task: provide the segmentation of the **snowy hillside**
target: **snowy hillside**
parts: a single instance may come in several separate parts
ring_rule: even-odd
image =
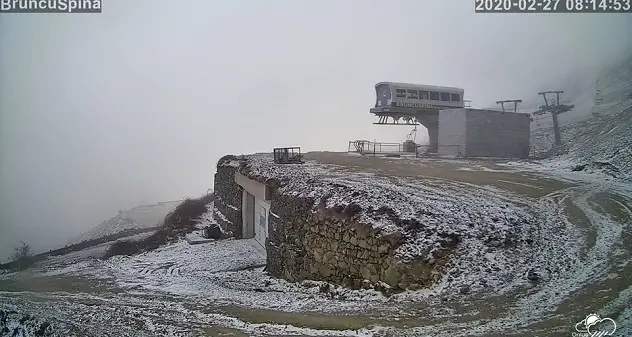
[[[122,213],[96,226],[95,228],[68,242],[68,245],[74,244],[85,241],[97,239],[106,236],[112,235],[121,232],[125,230],[133,229],[137,229],[145,227],[153,227],[151,226],[144,226],[127,217]]]
[[[600,104],[595,105],[592,111],[596,116],[583,123],[576,123],[570,128],[566,128],[564,135],[569,145],[569,151],[568,158],[580,165],[597,166],[607,165],[611,174],[629,178],[632,173],[632,56],[629,60],[600,79],[598,88],[602,100]]]
[[[563,144],[567,146],[568,152],[563,159],[574,164],[591,168],[595,166],[599,168],[607,168],[610,174],[623,178],[628,177],[632,174],[632,120],[632,56],[624,62],[601,73],[592,84],[595,89],[591,95],[584,91],[585,96],[575,97],[568,102],[575,104],[575,109],[560,116],[560,121]],[[548,115],[536,117],[532,125],[532,145],[536,146],[536,151],[542,153],[552,146],[554,137],[551,119]],[[585,87],[590,87],[591,83],[585,82]]]
[[[136,207],[127,211],[122,212],[127,216],[140,224],[148,227],[152,227],[161,224],[167,214],[171,211],[179,204],[183,201],[179,200],[177,201],[173,201],[163,202],[153,205],[145,205]]]
[[[69,245],[89,240],[97,239],[106,236],[112,235],[126,230],[148,228],[155,227],[161,225],[164,217],[178,205],[182,201],[170,201],[168,202],[163,202],[153,205],[145,205],[136,207],[126,211],[122,211],[116,216],[101,223],[91,230],[68,242]]]

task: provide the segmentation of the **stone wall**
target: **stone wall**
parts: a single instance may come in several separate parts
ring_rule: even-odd
[[[450,249],[443,250],[431,260],[405,261],[397,256],[396,251],[404,241],[401,232],[385,233],[359,222],[360,207],[355,204],[326,208],[327,197],[320,198],[320,204],[316,208],[314,199],[287,194],[279,193],[278,188],[283,184],[281,180],[274,178],[267,179],[252,173],[246,166],[246,160],[233,156],[225,156],[218,163],[215,178],[215,218],[223,227],[233,231],[236,238],[242,238],[242,188],[235,183],[235,172],[238,171],[251,179],[264,183],[270,188],[271,206],[268,218],[268,237],[266,241],[267,261],[267,271],[273,276],[294,282],[304,280],[321,280],[353,288],[373,288],[384,291],[425,288],[434,283],[440,270],[450,253]]]
[[[214,190],[215,196],[213,217],[224,230],[232,231],[236,238],[241,238],[242,234],[242,188],[235,183],[235,173],[243,163],[243,159],[229,155],[221,158],[218,162],[217,167],[217,171],[214,176]]]
[[[401,237],[397,234],[385,235],[357,222],[352,215],[358,211],[353,204],[344,208],[325,209],[322,207],[313,213],[313,199],[274,195],[269,218],[269,237],[266,243],[268,272],[273,276],[293,281],[308,279],[326,281],[354,288],[367,287],[377,288],[386,284],[395,290],[406,289],[418,289],[428,286],[436,280],[432,270],[442,266],[443,258],[431,262],[425,261],[403,261],[395,256],[395,251],[401,242]]]

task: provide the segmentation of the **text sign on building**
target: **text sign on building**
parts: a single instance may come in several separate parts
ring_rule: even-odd
[[[394,106],[397,107],[409,108],[428,109],[438,109],[438,107],[434,105],[425,103],[411,102],[395,102]]]
[[[102,9],[102,0],[0,0],[0,13],[101,13]]]

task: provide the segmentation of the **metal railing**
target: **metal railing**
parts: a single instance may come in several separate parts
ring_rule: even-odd
[[[357,140],[355,141],[349,141],[348,152],[354,152],[365,155],[390,154],[400,154],[405,153],[404,143],[395,143],[377,142],[373,142],[365,140]]]
[[[404,143],[396,143],[374,142],[366,140],[357,140],[353,141],[349,141],[348,148],[348,152],[358,153],[364,155],[384,155],[395,154],[400,155],[404,154],[415,155],[415,157],[424,157],[439,156],[461,158],[465,156],[462,152],[462,147],[459,145],[437,145],[438,152],[431,152],[431,146],[415,144],[415,149],[413,152],[407,151],[407,148]]]
[[[274,159],[274,163],[279,164],[302,163],[302,155],[299,147],[288,147],[284,148],[273,148]]]
[[[371,150],[370,144],[371,142],[367,140],[357,140],[353,141],[349,141],[348,150],[348,152],[352,152],[363,153],[369,151],[370,148]]]

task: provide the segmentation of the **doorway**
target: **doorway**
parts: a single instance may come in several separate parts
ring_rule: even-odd
[[[251,194],[246,191],[243,192],[246,193],[246,204],[244,218],[243,234],[243,238],[253,238],[255,235],[255,196]]]

